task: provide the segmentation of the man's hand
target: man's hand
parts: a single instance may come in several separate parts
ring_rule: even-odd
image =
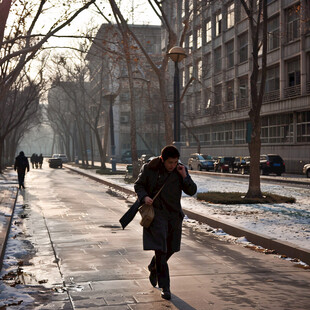
[[[180,164],[177,165],[177,170],[179,174],[183,177],[183,179],[187,176],[186,171],[186,169],[184,165]]]
[[[152,199],[148,196],[147,195],[144,199],[144,203],[150,205],[153,203],[153,199]]]

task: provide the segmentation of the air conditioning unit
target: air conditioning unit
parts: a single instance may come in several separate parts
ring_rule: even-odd
[[[125,115],[126,116],[120,116],[120,123],[128,123],[129,119],[129,117]]]

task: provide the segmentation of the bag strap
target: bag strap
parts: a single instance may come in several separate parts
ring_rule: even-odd
[[[163,188],[166,184],[169,178],[170,175],[170,173],[162,186],[153,198],[153,203],[154,201],[158,196]]]

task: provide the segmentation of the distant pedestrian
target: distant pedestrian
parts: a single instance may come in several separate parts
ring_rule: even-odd
[[[26,168],[28,173],[29,171],[29,163],[27,157],[25,156],[23,151],[21,151],[17,157],[15,159],[14,169],[15,171],[17,170],[18,175],[19,189],[21,189],[21,187],[25,188],[24,184],[24,180],[26,171]]]
[[[169,269],[167,261],[174,253],[180,251],[182,228],[182,223],[184,216],[180,202],[182,191],[189,195],[194,195],[198,188],[191,178],[185,166],[179,163],[180,152],[172,144],[163,148],[160,156],[143,165],[134,186],[138,199],[134,205],[130,208],[120,220],[123,228],[130,222],[137,212],[140,205],[144,204],[153,204],[155,213],[154,220],[148,228],[143,227],[143,250],[153,250],[155,254],[147,268],[150,272],[149,279],[154,288],[157,284],[161,290],[161,297],[168,300],[171,299]],[[159,196],[153,201],[152,197],[161,189]]]
[[[32,169],[34,169],[35,163],[35,153],[33,153],[30,159],[32,165]]]
[[[42,169],[43,159],[43,157],[42,152],[38,157],[38,161],[40,169]]]
[[[36,153],[34,159],[36,169],[38,169],[39,163],[39,157]]]

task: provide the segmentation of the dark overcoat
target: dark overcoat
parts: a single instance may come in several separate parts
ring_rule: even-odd
[[[138,197],[137,201],[133,205],[120,220],[123,228],[132,220],[138,211],[139,206],[144,203],[144,198],[147,196],[153,198],[162,185],[166,183],[160,194],[153,203],[155,214],[154,220],[149,228],[143,228],[143,246],[145,250],[160,250],[167,253],[167,248],[174,252],[179,251],[181,238],[181,227],[184,214],[182,210],[180,201],[183,190],[187,195],[193,195],[197,192],[197,187],[186,170],[187,174],[185,179],[178,173],[176,169],[170,173],[166,170],[160,158],[161,157],[157,157],[142,167],[134,186]],[[165,240],[169,231],[176,231],[170,235],[170,243],[167,244]]]

